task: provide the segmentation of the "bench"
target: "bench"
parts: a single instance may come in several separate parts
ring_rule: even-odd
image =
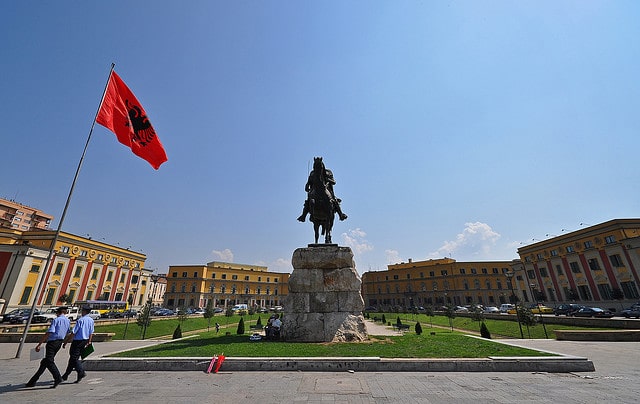
[[[393,326],[399,331],[409,330],[410,329],[410,325],[404,324],[397,325],[397,324]]]
[[[249,326],[250,330],[262,330],[264,327],[261,325],[251,325]]]

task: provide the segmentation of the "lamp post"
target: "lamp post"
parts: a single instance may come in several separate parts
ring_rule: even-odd
[[[151,307],[153,303],[153,295],[155,292],[156,283],[160,277],[159,275],[155,274],[150,274],[150,278],[153,285],[151,292],[151,294],[148,294],[148,303]],[[147,307],[143,315],[144,316],[143,321],[143,326],[142,339],[144,340],[146,336],[146,330],[150,321],[150,307]]]
[[[521,337],[522,340],[524,338],[523,333],[522,327],[520,319],[520,312],[518,308],[517,301],[517,296],[515,295],[512,283],[512,279],[514,275],[514,273],[510,271],[506,270],[508,271],[505,271],[505,275],[507,278],[509,286],[509,288],[511,292],[511,299],[514,304],[515,303],[517,320]]]
[[[129,320],[129,315],[126,316],[126,321],[125,328],[123,334],[123,340],[127,339],[126,338],[128,326]],[[137,288],[132,288],[133,296],[135,296],[137,292]],[[129,313],[131,313],[130,311]],[[134,298],[135,300],[135,297]]]
[[[536,303],[536,308],[537,306],[538,310],[540,321],[543,327],[545,335],[545,338],[548,339],[548,336],[545,324],[544,325],[543,317],[542,313],[540,309],[539,301],[536,284],[532,283],[528,285],[530,286],[532,293],[532,294]]]

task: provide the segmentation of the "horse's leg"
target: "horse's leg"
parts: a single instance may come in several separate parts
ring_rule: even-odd
[[[314,227],[315,241],[316,245],[318,243],[319,235],[319,224],[318,222],[314,222]]]

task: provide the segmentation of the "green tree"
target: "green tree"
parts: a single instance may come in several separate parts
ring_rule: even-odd
[[[64,305],[71,304],[72,302],[72,301],[71,297],[67,294],[63,294],[59,296],[58,301]]]
[[[400,318],[398,315],[397,319],[396,324],[398,328],[402,325],[402,323]]]
[[[178,339],[182,338],[182,333],[181,328],[179,323],[178,325],[174,331],[173,335],[173,339]]]
[[[141,336],[144,341],[146,335],[146,331],[152,320],[150,313],[152,301],[150,297],[142,308],[139,315],[136,320],[136,324],[141,327]]]
[[[491,335],[485,323],[483,321],[482,324],[480,328],[480,332],[482,337],[487,339],[491,339]]]
[[[416,334],[419,335],[422,333],[422,328],[420,323],[418,322],[416,322],[415,329]]]
[[[260,315],[257,319],[256,324],[257,326],[261,326],[262,324]]]
[[[243,335],[245,332],[245,327],[243,317],[241,317],[237,327],[237,334],[239,335]]]
[[[204,312],[203,316],[206,320],[207,318],[208,330],[209,332],[211,320],[214,316],[215,314],[213,306],[213,301],[209,300]]]
[[[387,324],[385,323],[387,322],[384,314],[383,312],[381,321],[383,324]]]
[[[434,311],[432,306],[429,306],[425,307],[425,314],[430,317],[431,327],[432,329],[433,327],[433,319]]]
[[[516,306],[517,313],[519,317],[522,324],[526,325],[529,338],[531,338],[530,330],[529,326],[534,326],[537,324],[537,320],[535,316],[531,311],[531,310],[521,305]]]
[[[453,305],[447,304],[444,308],[444,313],[445,315],[449,320],[451,331],[453,331],[453,320],[456,316],[455,309]]]
[[[481,327],[481,323],[484,324],[484,315],[482,307],[481,307],[477,305],[473,305],[471,308],[470,313],[471,313],[471,317],[473,320],[478,322],[480,327]]]
[[[625,309],[624,308],[621,301],[624,299],[624,295],[621,289],[617,288],[613,288],[615,289],[612,289],[611,296],[614,300],[618,300],[620,304],[621,309]]]
[[[178,309],[178,319],[180,323],[181,324],[182,324],[187,320],[188,316],[186,307],[183,306]]]

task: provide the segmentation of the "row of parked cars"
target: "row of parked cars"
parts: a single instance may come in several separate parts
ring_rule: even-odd
[[[580,317],[586,317],[609,318],[613,317],[616,314],[609,310],[596,307],[589,307],[576,304],[560,304],[554,311],[555,316],[562,315]],[[630,307],[619,312],[619,316],[627,318],[640,318],[640,303],[636,303]]]
[[[31,313],[31,309],[16,309],[4,314],[1,318],[1,323],[18,324],[26,324]],[[36,309],[33,314],[32,323],[50,323],[57,315],[56,313],[57,307],[53,307],[46,310],[42,311]],[[77,307],[68,307],[68,311],[66,315],[70,320],[75,321],[80,317],[80,309]]]

